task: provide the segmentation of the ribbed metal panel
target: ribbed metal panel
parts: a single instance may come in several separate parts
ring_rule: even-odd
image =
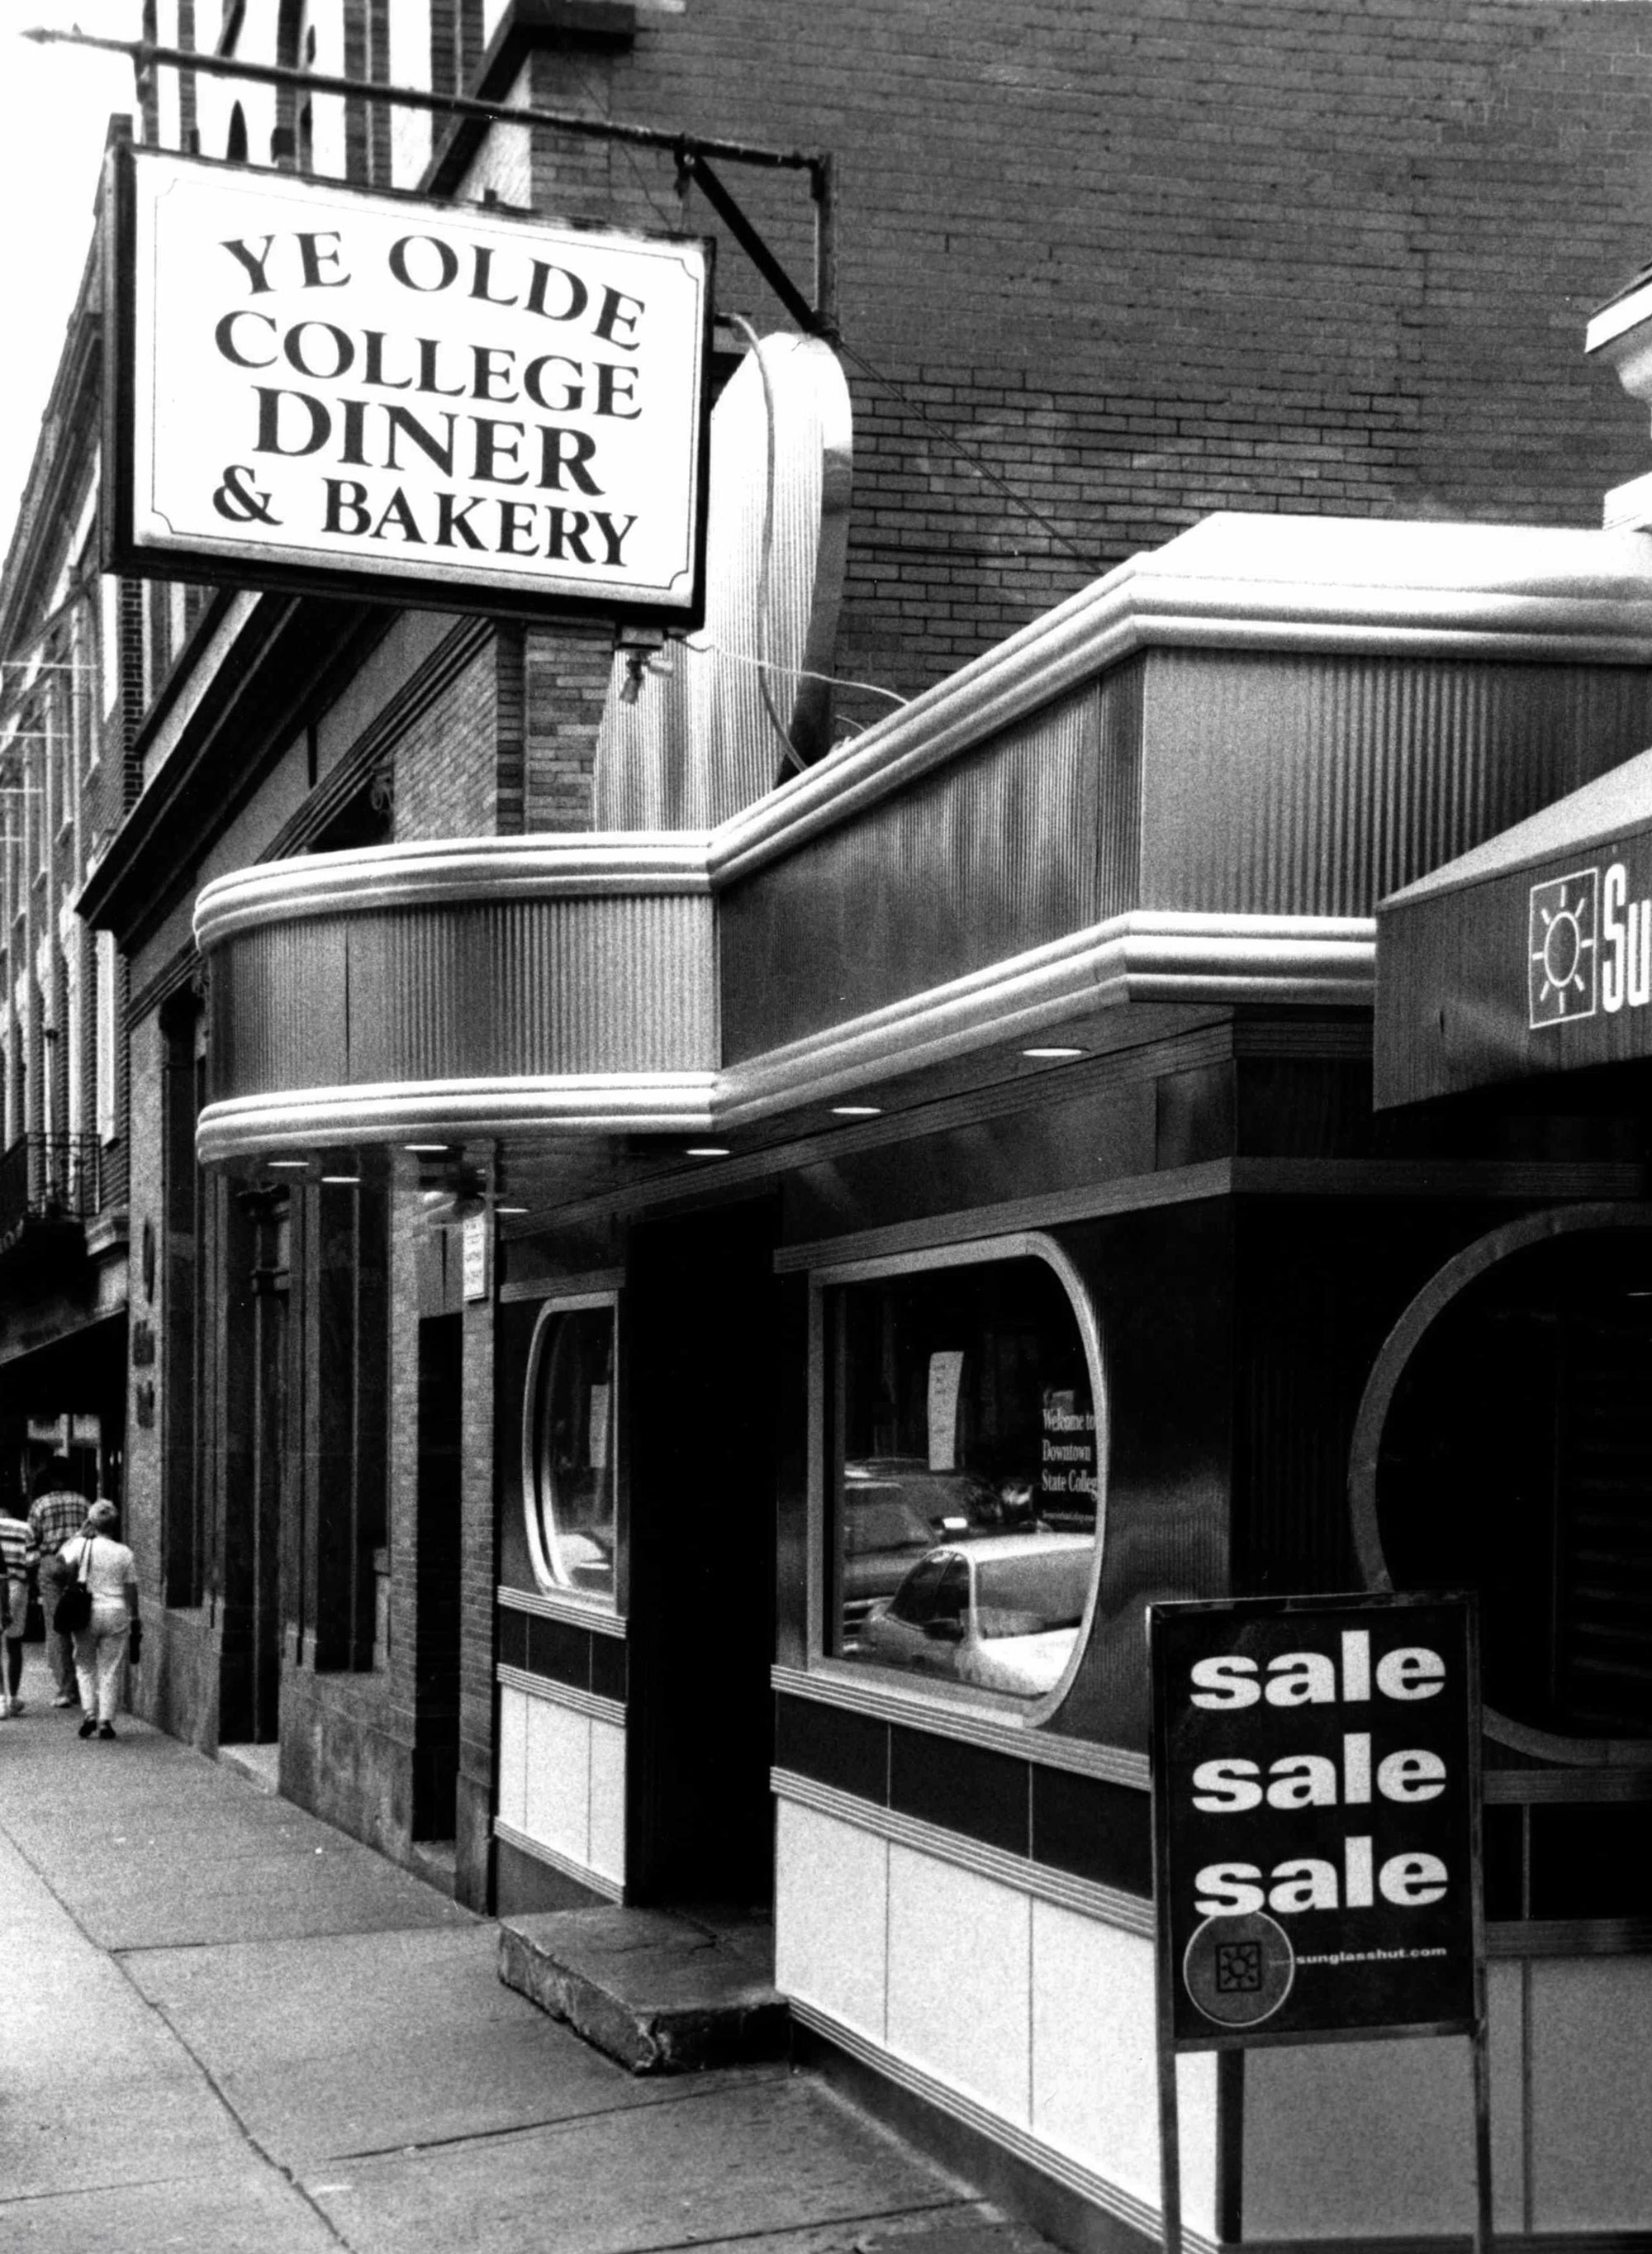
[[[1098,710],[1097,692],[1086,690],[840,829],[826,833],[721,897],[725,1061],[732,1062],[1088,925],[1098,918]]]
[[[1642,749],[1652,737],[1652,674],[1641,668],[1165,648],[1148,654],[1142,739],[1142,906],[1251,914],[1370,914],[1378,899]]]
[[[1098,918],[1123,914],[1139,904],[1141,860],[1141,759],[1145,659],[1137,656],[1118,666],[1101,681],[1098,692]]]
[[[213,951],[212,1101],[323,1087],[417,1084],[435,1081],[708,1070],[717,1062],[711,900],[701,895],[434,903],[428,908],[315,917],[239,934]]]
[[[252,1089],[268,1086],[332,1084],[344,1068],[347,1054],[347,988],[344,935],[337,928],[307,934],[303,928],[275,924],[251,931],[211,960],[209,1075],[214,1082]],[[300,1081],[268,1077],[276,1073],[303,1074]]]

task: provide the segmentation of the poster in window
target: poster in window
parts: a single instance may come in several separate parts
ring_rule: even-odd
[[[928,1468],[932,1472],[950,1472],[956,1468],[958,1404],[965,1354],[962,1350],[940,1350],[930,1354],[928,1379]]]
[[[608,1463],[610,1385],[606,1382],[592,1384],[589,1389],[589,1464],[592,1470],[605,1470]]]

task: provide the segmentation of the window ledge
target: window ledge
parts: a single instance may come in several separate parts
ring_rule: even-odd
[[[501,1608],[536,1614],[585,1628],[595,1633],[624,1639],[627,1633],[627,1621],[612,1608],[594,1600],[563,1592],[531,1592],[501,1584],[496,1586],[496,1602]]]
[[[892,1675],[822,1658],[805,1669],[777,1664],[770,1670],[770,1685],[779,1692],[884,1719],[1026,1759],[1033,1764],[1089,1775],[1141,1791],[1150,1790],[1150,1768],[1147,1754],[1060,1735],[1029,1720],[1007,1719],[1002,1710],[971,1701],[966,1693],[949,1694],[942,1688],[911,1690]]]

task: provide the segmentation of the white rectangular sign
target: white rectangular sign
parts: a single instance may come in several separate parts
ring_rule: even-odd
[[[489,1222],[486,1214],[468,1215],[463,1224],[462,1237],[463,1284],[464,1297],[467,1302],[486,1298],[488,1292],[488,1263]]]
[[[129,144],[114,151],[113,315],[118,345],[108,440],[115,472],[109,567],[129,574],[225,580],[530,614],[573,610],[697,623],[701,604],[710,245],[701,241],[599,229],[218,164]]]

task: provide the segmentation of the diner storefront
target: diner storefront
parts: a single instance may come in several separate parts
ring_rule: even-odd
[[[196,913],[213,1012],[200,1155],[255,1198],[283,1166],[385,1180],[392,1261],[422,1262],[417,1376],[390,1380],[452,1429],[431,1454],[430,1558],[388,1546],[391,1619],[452,1586],[457,1889],[479,1908],[711,1902],[773,1911],[777,1975],[803,2047],[1076,2244],[1129,2244],[1159,2228],[1144,1607],[1157,1599],[1468,1583],[1488,1605],[1488,1904],[1497,2227],[1537,2236],[1652,2229],[1642,2075],[1652,2009],[1638,1872],[1647,1623],[1618,1601],[1643,1563],[1623,1484],[1642,1460],[1628,1382],[1652,1302],[1642,1106],[1627,1080],[1547,1101],[1479,1092],[1372,1113],[1370,1029],[1379,900],[1629,760],[1652,733],[1652,604],[1634,536],[1230,516],[1125,566],[809,770],[702,830],[626,831],[316,855],[219,876]],[[1195,2243],[1431,2238],[1473,2218],[1467,2048],[1440,2041],[1182,2062],[1183,2206]],[[1601,1577],[1574,1495],[1585,1460],[1619,1540]]]

